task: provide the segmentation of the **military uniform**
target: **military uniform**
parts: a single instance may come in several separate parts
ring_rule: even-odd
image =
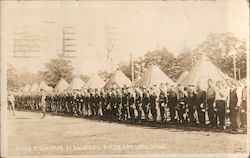
[[[166,116],[165,109],[167,105],[168,100],[167,96],[167,92],[166,91],[161,89],[159,96],[159,107],[161,119],[162,122],[166,121],[167,117],[166,118],[165,114]]]
[[[156,106],[157,104],[156,103],[158,98],[157,97],[157,92],[153,90],[151,90],[150,93],[150,108],[153,119],[153,121],[156,121],[157,119],[157,111]]]
[[[187,120],[184,119],[184,114],[186,110],[186,102],[187,96],[186,91],[185,91],[181,88],[178,89],[177,102],[178,100],[177,109],[179,119],[179,123],[183,123]]]
[[[197,101],[197,97],[196,93],[192,90],[190,89],[188,92],[187,104],[188,106],[188,113],[187,111],[189,119],[191,125],[197,124],[196,123],[196,119],[194,115],[195,113],[196,106],[195,106]]]
[[[142,119],[142,109],[143,111],[142,106],[142,91],[141,90],[137,90],[136,93],[135,103],[136,109],[138,114],[137,119],[140,120]]]
[[[177,92],[172,88],[170,88],[168,95],[168,104],[170,115],[170,122],[176,122],[176,118],[175,120],[176,115],[177,99]]]

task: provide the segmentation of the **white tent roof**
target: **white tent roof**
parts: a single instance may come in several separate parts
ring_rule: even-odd
[[[202,55],[202,56],[200,59],[186,76],[180,83],[181,84],[184,86],[191,85],[196,85],[199,81],[201,88],[206,89],[207,87],[207,80],[211,78],[214,82],[219,81],[225,82],[227,81],[225,80],[230,78],[215,66],[213,65],[206,55]]]
[[[78,77],[77,77],[73,78],[73,79],[70,83],[67,88],[69,90],[81,90],[83,88],[84,84],[84,82]]]
[[[115,86],[118,87],[124,87],[122,86],[130,87],[132,86],[132,82],[128,79],[122,71],[118,70],[115,71],[115,72],[106,83],[104,87],[105,88],[111,88]]]
[[[102,79],[98,74],[93,74],[90,79],[89,79],[84,87],[88,89],[88,88],[95,89],[95,88],[99,89],[104,87],[105,83]]]
[[[69,85],[67,81],[63,78],[60,79],[60,80],[54,88],[55,91],[63,91],[67,89]]]
[[[31,88],[32,87],[28,84],[27,83],[23,89],[23,92],[28,92]]]
[[[41,89],[44,89],[46,91],[50,91],[51,89],[50,88],[46,83],[42,81],[38,87],[37,90],[37,92],[40,92]]]
[[[36,83],[34,83],[30,89],[29,91],[32,92],[36,92],[38,88],[39,85]]]
[[[155,85],[159,86],[162,83],[168,83],[172,85],[176,85],[175,84],[162,70],[158,67],[154,65],[152,65],[142,76],[139,81],[135,84],[135,86],[142,87],[149,87]]]

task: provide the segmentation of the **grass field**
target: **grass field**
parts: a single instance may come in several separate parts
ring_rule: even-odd
[[[160,125],[151,126],[120,123],[116,122],[82,118],[55,116],[49,114],[43,119],[39,119],[42,115],[41,113],[17,111],[15,117],[8,116],[7,124],[8,132],[8,151],[9,155],[76,155],[125,154],[171,154],[222,153],[242,153],[247,151],[247,134],[232,134],[223,132],[211,131],[206,131],[195,128],[186,128],[168,127]]]

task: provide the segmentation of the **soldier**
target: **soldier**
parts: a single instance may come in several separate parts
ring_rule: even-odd
[[[46,94],[44,90],[45,89],[41,89],[41,105],[43,116],[41,118],[42,120],[45,116],[46,112],[46,104],[45,97],[46,99]]]
[[[198,120],[201,127],[205,127],[205,119],[206,103],[206,93],[205,91],[201,89],[199,81],[196,86],[197,100],[196,104],[198,116]]]
[[[225,120],[226,106],[226,102],[228,93],[224,87],[223,87],[221,82],[219,81],[217,81],[216,84],[216,103],[217,115],[216,122],[218,118],[219,122],[219,128],[224,129],[226,129],[225,124]]]
[[[187,101],[188,109],[188,113],[189,121],[191,122],[189,122],[191,126],[196,125],[196,119],[194,115],[195,115],[196,105],[197,99],[197,95],[195,91],[194,90],[194,85],[189,85]]]
[[[161,84],[159,98],[159,107],[161,120],[162,122],[166,122],[167,121],[167,117],[165,115],[167,114],[165,113],[166,109],[168,100],[167,93],[167,88],[163,86],[165,84]]]
[[[111,98],[112,94],[110,90],[107,90],[105,97],[105,102],[106,100],[105,105],[106,106],[102,109],[104,109],[105,117],[111,117],[112,114],[111,109],[112,111],[111,106]]]
[[[142,106],[142,91],[140,89],[136,89],[135,93],[136,92],[135,104],[138,115],[137,118],[139,122],[141,122],[142,116],[142,109],[143,111]]]
[[[86,114],[85,112],[86,116],[90,116],[91,114],[90,110],[91,112],[90,104],[90,89],[86,90],[88,91],[85,91],[84,97],[84,101],[86,112],[85,110]]]
[[[146,121],[149,120],[149,116],[150,104],[150,98],[148,90],[144,87],[143,91],[142,100],[142,107],[145,115],[145,119]]]
[[[95,89],[95,94],[94,99],[95,109],[96,115],[101,116],[102,114],[100,110],[101,108],[101,99],[100,94],[98,90],[99,89]]]
[[[14,113],[15,109],[15,99],[13,95],[14,94],[9,93],[8,96],[7,101],[8,99],[8,111],[10,112],[10,116],[12,111],[13,116],[15,116],[15,111]]]
[[[93,90],[91,88],[90,92],[89,101],[89,105],[91,110],[91,114],[92,116],[96,115],[96,113],[95,108],[96,110],[95,105],[95,94]]]
[[[235,132],[238,132],[240,125],[240,115],[239,117],[240,109],[240,101],[241,97],[240,96],[240,92],[238,88],[237,90],[236,83],[233,81],[232,81],[230,86],[231,88],[229,92],[229,97],[228,99],[229,103],[229,107],[230,113],[229,113],[231,125],[231,130]]]
[[[102,89],[100,89],[100,110],[99,108],[101,116],[104,116],[104,112],[105,114],[104,109],[106,109],[105,95],[106,95],[105,91]]]
[[[156,106],[157,106],[156,102],[158,101],[158,97],[157,99],[158,94],[157,94],[156,90],[152,89],[154,88],[152,87],[151,86],[149,94],[150,98],[150,108],[153,119],[153,121],[156,121],[157,119],[157,111]]]
[[[247,88],[246,81],[244,81],[243,86],[244,86],[242,90],[241,100],[241,104],[240,106],[241,108],[240,112],[241,120],[241,126],[242,128],[246,128],[247,126]]]
[[[168,104],[170,115],[170,122],[174,122],[172,123],[176,122],[176,118],[175,120],[176,115],[176,111],[175,109],[177,105],[177,93],[173,86],[171,86],[169,90],[168,97]]]
[[[178,89],[177,102],[177,110],[179,119],[179,123],[182,124],[185,122],[184,115],[184,114],[186,110],[186,104],[187,94],[183,87],[180,85],[178,85]]]
[[[76,102],[75,100],[76,104],[75,102],[76,106],[76,113],[77,115],[81,115],[82,113],[81,99],[81,93],[79,89],[77,92],[76,90],[75,98]]]
[[[49,111],[51,111],[50,96],[50,94],[49,92],[46,96],[45,100],[47,109]]]
[[[213,83],[212,79],[208,79],[208,86],[206,94],[206,99],[208,110],[208,115],[210,122],[209,126],[213,127],[217,126],[217,124],[215,116],[214,106],[216,94],[215,88],[213,87]]]
[[[131,120],[135,119],[135,107],[136,109],[135,104],[135,94],[133,89],[129,89],[128,92],[128,102],[130,119],[133,119]]]
[[[122,100],[122,94],[121,90],[117,90],[116,97],[116,109],[117,107],[116,113],[118,117],[118,120],[122,120],[122,107],[123,109]]]
[[[85,107],[84,104],[85,106],[84,101],[85,101],[84,98],[85,98],[84,95],[85,94],[83,89],[80,93],[79,91],[79,105],[80,103],[79,108],[80,114],[84,116],[85,114]]]
[[[128,106],[128,94],[127,89],[123,88],[122,91],[122,118],[123,120],[127,120],[128,118],[129,107]]]

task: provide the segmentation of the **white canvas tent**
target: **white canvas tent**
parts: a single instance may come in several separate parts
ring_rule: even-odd
[[[200,59],[199,59],[195,65],[188,74],[180,83],[181,85],[185,86],[192,85],[196,85],[199,81],[201,88],[206,89],[207,87],[207,80],[211,78],[214,82],[214,83],[217,81],[221,81],[225,83],[226,83],[226,80],[230,78],[220,70],[214,65],[211,62],[206,55],[203,54]]]
[[[135,84],[135,86],[140,87],[150,87],[154,85],[158,86],[162,83],[167,83],[172,85],[176,85],[175,84],[161,69],[155,65],[153,65],[149,67],[147,71],[143,74],[139,81]]]
[[[73,79],[70,83],[67,88],[67,90],[81,90],[84,86],[84,82],[78,77],[77,77],[73,78]]]
[[[88,89],[90,88],[93,89],[97,89],[95,88],[99,89],[104,87],[105,83],[101,77],[97,74],[93,74],[89,80],[87,82],[84,87]]]
[[[132,82],[127,78],[123,72],[118,69],[118,71],[117,69],[114,73],[106,83],[104,87],[105,88],[121,87],[127,86],[125,87],[130,87],[132,86]]]
[[[23,89],[23,92],[28,92],[31,88],[32,87],[28,84],[27,83]]]
[[[33,84],[30,89],[29,91],[32,92],[36,92],[38,88],[39,85],[37,83],[33,83]]]
[[[54,88],[54,91],[63,91],[67,89],[69,85],[67,81],[63,78],[62,77]]]
[[[42,81],[39,85],[36,91],[39,92],[40,92],[41,88],[42,89],[46,91],[50,91],[51,89],[46,83]]]

